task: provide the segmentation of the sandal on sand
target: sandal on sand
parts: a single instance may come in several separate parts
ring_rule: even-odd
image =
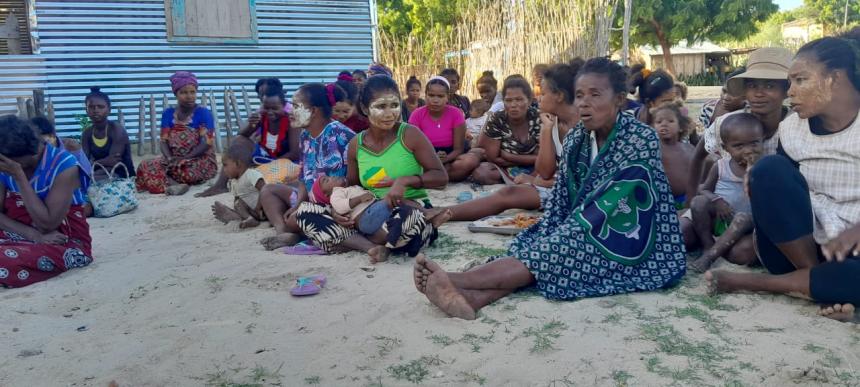
[[[290,255],[326,255],[326,252],[311,244],[301,243],[296,245],[283,248],[283,253]]]
[[[316,275],[314,276],[297,278],[297,283],[295,287],[291,289],[290,293],[294,296],[306,296],[318,294],[325,285],[327,280],[325,275]]]

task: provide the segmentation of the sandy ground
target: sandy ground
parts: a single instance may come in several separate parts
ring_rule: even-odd
[[[128,215],[91,221],[96,260],[92,265],[23,289],[0,290],[0,336],[5,348],[0,364],[0,386],[107,386],[114,380],[121,386],[470,386],[593,386],[711,385],[716,386],[860,385],[860,327],[818,317],[813,304],[781,296],[743,294],[708,298],[700,276],[689,275],[681,285],[668,291],[566,302],[550,302],[532,292],[520,292],[483,309],[475,322],[447,318],[413,289],[410,259],[398,258],[365,271],[367,260],[363,254],[304,257],[264,251],[256,242],[273,231],[264,227],[246,231],[213,220],[209,207],[215,199],[196,199],[191,195],[204,187],[197,187],[184,197],[141,195],[141,208]],[[443,226],[441,240],[426,253],[451,271],[502,252],[508,237],[469,233],[464,222]],[[329,283],[319,296],[294,299],[288,293],[298,275],[327,274]],[[454,185],[443,192],[431,192],[435,205],[450,203],[468,186]],[[718,266],[744,270],[720,261]]]

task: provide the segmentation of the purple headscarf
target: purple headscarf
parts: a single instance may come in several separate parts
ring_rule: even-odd
[[[389,77],[393,77],[393,72],[385,65],[381,63],[377,62],[373,62],[368,69],[369,75],[385,75]]]
[[[178,71],[170,77],[173,92],[176,94],[179,90],[188,85],[194,85],[196,89],[198,85],[198,81],[196,77],[193,73],[186,71]]]

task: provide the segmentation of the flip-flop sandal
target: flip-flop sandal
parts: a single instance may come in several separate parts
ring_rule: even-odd
[[[290,255],[326,255],[326,252],[311,244],[301,243],[296,245],[283,248],[283,253]]]
[[[324,275],[317,275],[315,276],[298,278],[296,286],[291,289],[290,293],[294,296],[308,296],[318,294],[324,286],[326,282],[326,279]]]
[[[473,199],[473,195],[471,192],[467,191],[463,191],[458,195],[457,199],[458,203],[463,203],[469,201]]]

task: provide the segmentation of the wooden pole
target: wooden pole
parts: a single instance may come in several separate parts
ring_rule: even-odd
[[[30,119],[36,116],[36,112],[33,100],[31,99],[26,99],[25,103],[26,105],[27,118]]]
[[[157,134],[157,130],[156,108],[155,99],[154,95],[150,95],[149,105],[150,123],[150,150],[153,155],[157,154],[156,152],[158,139]]]
[[[33,95],[34,111],[36,115],[45,116],[45,95],[44,90],[38,89],[33,90]]]
[[[231,89],[230,93],[231,103],[234,113],[235,122],[236,122],[237,133],[242,130],[242,118],[239,113],[240,111],[238,107],[237,99],[235,93]]]
[[[47,102],[46,112],[47,116],[51,123],[55,125],[55,112],[53,104],[53,102],[49,99]]]
[[[138,156],[144,156],[145,132],[145,118],[146,112],[144,98],[142,95],[139,102],[138,127]]]
[[[123,112],[121,108],[119,108],[117,114],[117,121],[120,126],[124,128],[125,128],[125,118]]]
[[[244,102],[245,112],[245,116],[248,117],[252,113],[251,110],[250,102],[248,93],[246,89],[245,85],[242,85],[242,95]]]
[[[213,128],[214,132],[215,148],[216,152],[221,153],[222,151],[221,132],[219,122],[219,113],[217,104],[217,100],[215,97],[214,91],[210,91],[208,95],[208,99],[210,103],[212,113],[215,127]]]
[[[209,107],[208,98],[206,92],[206,91],[201,89],[200,91],[199,89],[200,106],[204,108],[208,108]]]
[[[163,111],[167,110],[170,106],[169,105],[169,100],[167,94],[163,94],[162,99],[162,107]]]
[[[623,25],[623,39],[622,60],[622,64],[629,67],[629,42],[630,26],[632,11],[632,0],[625,0],[624,18]]]
[[[225,88],[223,96],[224,106],[225,125],[226,143],[224,149],[230,146],[232,139],[231,107],[229,93],[229,89]]]
[[[17,97],[16,101],[17,103],[18,116],[22,119],[27,119],[27,110],[26,99],[23,97]]]

